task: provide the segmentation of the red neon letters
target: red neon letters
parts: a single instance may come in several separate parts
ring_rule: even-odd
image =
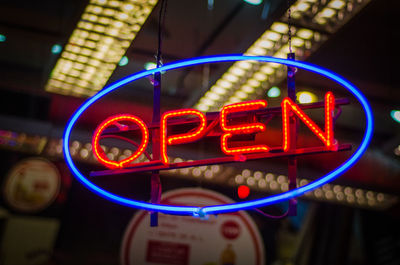
[[[335,104],[335,100],[334,96],[331,92],[327,92],[325,96],[325,133],[298,107],[291,99],[287,98],[284,99],[281,104],[282,108],[283,137],[283,150],[287,152],[290,148],[289,126],[290,110],[298,116],[316,136],[318,136],[322,141],[328,148],[333,148],[333,117],[332,117]]]
[[[239,125],[233,126],[227,126],[227,117],[228,113],[260,109],[260,108],[264,108],[267,106],[267,102],[264,100],[255,100],[251,101],[227,105],[221,110],[220,121],[221,128],[224,132],[221,137],[221,148],[224,153],[229,155],[232,154],[238,154],[260,152],[268,152],[269,148],[265,145],[260,145],[248,146],[233,148],[229,148],[227,143],[229,138],[230,138],[235,134],[247,134],[257,132],[265,131],[266,127],[264,124],[258,122],[254,123],[247,123]]]
[[[92,138],[93,153],[100,163],[104,165],[109,168],[122,168],[126,165],[133,161],[143,153],[148,143],[149,139],[149,133],[147,128],[144,122],[140,119],[133,115],[125,114],[110,117],[103,121],[95,130],[93,140]],[[101,138],[101,134],[107,127],[112,126],[116,126],[122,130],[124,130],[124,125],[120,124],[119,121],[129,121],[134,123],[138,125],[141,131],[142,135],[142,140],[136,152],[129,157],[118,162],[112,161],[106,157],[103,150],[100,146],[99,142]]]
[[[112,169],[126,167],[144,152],[149,140],[149,132],[144,122],[136,116],[127,114],[113,116],[105,120],[96,128],[92,142],[94,156],[105,166]],[[161,117],[160,130],[160,145],[161,163],[168,166],[167,146],[192,142],[198,140],[203,137],[210,128],[207,128],[207,120],[205,114],[197,110],[191,109],[184,109],[165,112]],[[214,122],[210,123],[208,127],[212,127],[219,122],[222,131],[221,140],[221,150],[228,155],[235,155],[254,153],[268,153],[271,149],[265,144],[235,147],[228,147],[228,140],[235,135],[248,134],[266,131],[266,125],[260,122],[254,121],[245,123],[235,124],[229,119],[228,114],[266,108],[267,104],[266,100],[255,100],[245,102],[228,105],[222,108],[219,119]],[[284,98],[281,104],[282,112],[283,138],[282,148],[285,153],[291,149],[289,124],[291,115],[296,115],[324,144],[329,150],[334,150],[336,144],[334,139],[333,124],[333,113],[335,106],[335,96],[329,91],[325,96],[325,130],[320,129],[304,112],[298,105],[288,98]],[[142,140],[135,153],[129,157],[118,162],[108,159],[101,148],[99,142],[102,137],[101,135],[107,127],[114,126],[118,127],[122,132],[128,127],[119,123],[121,122],[128,122],[136,124],[140,129],[142,136]],[[184,116],[195,116],[199,121],[198,127],[186,133],[173,135],[168,135],[168,119]]]
[[[163,164],[168,164],[167,149],[167,144],[171,145],[175,144],[179,144],[191,142],[200,139],[204,134],[206,126],[206,119],[205,115],[201,112],[197,110],[189,109],[182,109],[184,110],[171,111],[167,112],[162,115],[161,122],[161,156]],[[167,137],[167,121],[169,118],[182,116],[186,116],[191,115],[197,116],[200,120],[200,124],[198,128],[193,132]]]

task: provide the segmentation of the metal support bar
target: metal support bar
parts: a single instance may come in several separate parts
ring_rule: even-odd
[[[160,116],[161,110],[160,112],[161,101],[160,103],[161,95],[161,73],[159,72],[154,74],[154,81],[153,110],[153,114],[152,123],[160,123]],[[161,197],[161,192],[162,192],[159,170],[153,170],[151,177],[151,197],[150,201],[154,204],[159,204]],[[160,160],[160,132],[159,128],[152,129],[152,160],[156,161]],[[150,226],[154,227],[158,226],[158,212],[150,212]]]
[[[288,170],[289,190],[296,189],[297,171],[297,156],[288,156]],[[295,72],[297,70],[293,67],[289,66],[287,68],[287,81],[288,97],[294,102],[296,102]],[[297,137],[298,127],[297,117],[293,113],[290,116],[289,124],[290,136],[290,150],[295,150],[296,148]],[[298,199],[294,198],[289,200],[288,216],[297,216],[297,200]],[[295,53],[288,53],[287,58],[291,60],[295,59]]]
[[[270,152],[262,153],[245,154],[238,156],[229,156],[182,162],[165,165],[160,161],[153,161],[134,164],[130,168],[126,168],[114,170],[92,171],[90,174],[91,177],[118,175],[159,170],[167,170],[208,165],[231,163],[236,162],[244,162],[252,160],[267,158],[280,157],[304,155],[308,155],[322,153],[326,153],[351,150],[352,146],[351,144],[342,144],[333,150],[329,149],[325,146],[302,148],[285,152],[280,148],[272,148]]]

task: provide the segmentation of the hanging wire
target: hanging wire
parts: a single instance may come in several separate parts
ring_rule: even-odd
[[[167,0],[162,0],[159,12],[158,27],[158,45],[156,58],[157,68],[161,66],[162,66],[162,42],[164,23],[166,15],[167,4]]]
[[[289,210],[288,210],[282,214],[280,215],[272,215],[268,214],[261,210],[257,208],[253,209],[258,213],[266,217],[274,219],[280,219],[288,216],[289,212]]]
[[[290,0],[287,1],[288,9],[288,41],[289,49],[289,53],[292,53],[292,45],[291,41],[292,39],[292,35],[291,26],[292,28],[291,21],[291,9]]]
[[[289,51],[288,58],[291,58],[292,54],[292,46],[291,42],[292,38],[291,21],[291,7],[290,0],[287,0],[288,16],[288,41]],[[287,217],[289,214],[290,208],[290,204],[289,202],[289,207],[283,214],[279,215],[272,215],[265,212],[257,208],[253,209],[254,210],[258,213],[266,217],[274,219],[281,219]],[[289,71],[288,74],[293,76],[296,71],[296,68],[289,67]]]

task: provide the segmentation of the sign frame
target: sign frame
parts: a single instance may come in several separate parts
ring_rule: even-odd
[[[346,171],[359,160],[362,155],[366,150],[371,140],[373,131],[373,117],[371,108],[367,100],[358,88],[342,77],[328,70],[310,63],[287,59],[264,56],[228,55],[217,55],[213,56],[200,57],[173,62],[154,69],[142,71],[126,77],[106,87],[83,103],[72,116],[68,123],[64,132],[63,143],[64,156],[68,166],[81,183],[101,196],[117,203],[131,207],[157,212],[172,214],[200,216],[211,214],[225,213],[254,208],[257,208],[291,199],[299,196],[331,181]],[[114,194],[97,186],[81,173],[73,162],[69,149],[69,145],[71,134],[73,127],[83,112],[98,100],[106,95],[122,86],[144,77],[170,70],[191,66],[209,63],[241,61],[247,60],[269,63],[277,63],[306,70],[323,76],[334,81],[348,90],[360,103],[364,111],[366,119],[366,127],[362,141],[356,151],[341,165],[332,171],[316,180],[304,186],[279,194],[255,200],[223,205],[217,205],[201,207],[187,206],[176,206],[150,203],[131,199]]]

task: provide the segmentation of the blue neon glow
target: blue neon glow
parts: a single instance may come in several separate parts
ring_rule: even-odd
[[[263,0],[244,0],[244,2],[245,2],[252,5],[260,5],[261,4]]]
[[[158,68],[139,72],[129,76],[106,87],[83,103],[72,116],[67,125],[64,132],[63,149],[66,162],[75,176],[87,187],[105,198],[126,206],[152,211],[157,211],[172,214],[183,214],[199,216],[221,213],[232,212],[240,210],[261,207],[299,196],[331,181],[343,173],[358,161],[358,160],[366,150],[372,136],[373,130],[373,117],[370,105],[362,93],[353,85],[343,78],[330,71],[315,65],[303,62],[278,58],[263,56],[223,55],[217,55],[217,56],[201,57],[176,62],[164,65]],[[291,191],[260,199],[231,204],[208,206],[202,208],[191,206],[174,206],[158,204],[153,204],[122,197],[102,189],[91,182],[78,170],[72,159],[69,149],[69,145],[72,128],[81,115],[86,110],[95,102],[109,93],[131,82],[158,72],[171,70],[185,67],[208,63],[242,61],[249,60],[282,64],[307,70],[324,76],[334,81],[348,89],[357,99],[361,104],[365,113],[366,119],[366,130],[361,144],[351,157],[340,166],[333,171],[315,181]]]

